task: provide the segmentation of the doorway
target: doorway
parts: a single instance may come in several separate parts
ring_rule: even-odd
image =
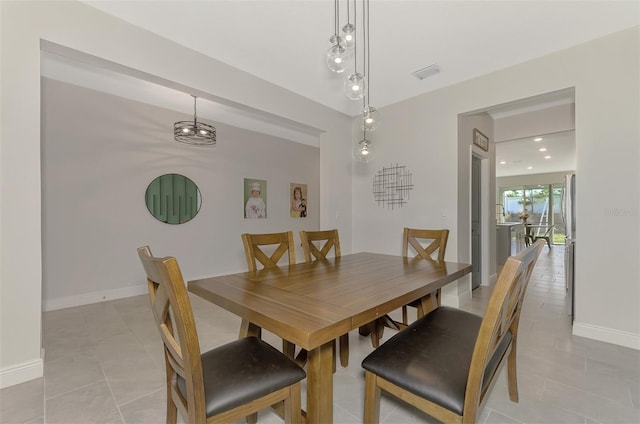
[[[482,252],[481,246],[482,234],[482,174],[481,159],[472,154],[471,181],[471,242],[472,264],[472,290],[481,285],[481,274]]]

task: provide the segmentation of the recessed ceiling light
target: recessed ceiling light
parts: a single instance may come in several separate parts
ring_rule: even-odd
[[[526,168],[529,170],[534,169],[532,168],[534,167],[530,166]]]
[[[543,147],[538,150],[541,152],[545,152],[547,149],[544,147]]]
[[[550,155],[548,155],[543,158],[548,159],[549,159],[553,156]]]
[[[504,165],[508,162],[504,161],[500,161],[501,166],[502,165]]]
[[[536,142],[539,142],[543,140],[543,138],[541,137],[536,137],[538,138],[534,138],[535,143]]]

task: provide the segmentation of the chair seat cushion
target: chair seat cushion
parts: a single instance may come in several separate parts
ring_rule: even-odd
[[[306,374],[298,365],[270,345],[254,337],[242,338],[207,352],[201,355],[204,381],[206,409],[207,417],[220,413],[254,400],[272,392],[288,386],[305,378]],[[186,396],[186,387],[184,379],[178,376],[178,387],[182,394]]]
[[[454,308],[446,307],[439,307],[398,333],[365,358],[362,367],[412,393],[462,415],[464,406],[465,390],[473,352],[482,318],[474,314]],[[485,380],[493,373],[510,344],[512,335],[508,334],[501,342],[499,347],[491,360],[485,372]]]

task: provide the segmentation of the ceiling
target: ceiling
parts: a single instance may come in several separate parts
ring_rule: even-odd
[[[454,84],[640,24],[640,1],[442,1],[370,0],[371,52],[370,79],[370,105],[378,108]],[[362,102],[349,100],[343,93],[343,82],[350,70],[340,75],[329,72],[325,62],[325,54],[330,45],[328,39],[334,30],[334,0],[185,0],[103,1],[83,0],[86,4],[294,92],[350,116],[361,114]],[[42,64],[43,76],[191,114],[193,110],[192,99],[180,91],[137,78],[44,52]],[[572,132],[542,135],[552,157],[546,160],[531,138],[496,143],[497,176],[563,171],[575,168],[575,136]],[[319,130],[275,116],[268,116],[199,99],[197,116],[279,137],[317,146]],[[572,96],[541,96],[486,108],[495,119],[574,101]],[[422,80],[415,78],[410,72],[436,63],[442,72]],[[341,25],[346,22],[346,0],[340,0]],[[357,0],[357,9],[360,17],[362,0]]]
[[[370,105],[378,108],[510,66],[639,24],[640,20],[640,5],[639,1],[440,1],[370,0]],[[328,40],[334,31],[334,0],[258,0],[104,1],[83,1],[103,11],[339,111],[354,117],[361,113],[362,102],[349,100],[343,93],[343,82],[350,70],[342,74],[332,74],[325,65],[325,54],[330,45]],[[441,68],[440,74],[421,80],[410,73],[435,63]],[[346,22],[346,0],[340,0],[341,25]],[[357,0],[357,9],[360,17],[362,0]]]
[[[558,133],[540,135],[497,143],[495,144],[496,158],[496,176],[500,177],[568,171],[575,171],[576,159],[575,149],[576,151],[575,131],[567,131]]]

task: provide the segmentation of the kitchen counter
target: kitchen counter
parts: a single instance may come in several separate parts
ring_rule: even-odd
[[[517,254],[520,250],[524,248],[524,225],[520,222],[506,222],[496,224],[497,235],[496,240],[496,264],[501,265],[505,263],[507,258],[512,255]]]

